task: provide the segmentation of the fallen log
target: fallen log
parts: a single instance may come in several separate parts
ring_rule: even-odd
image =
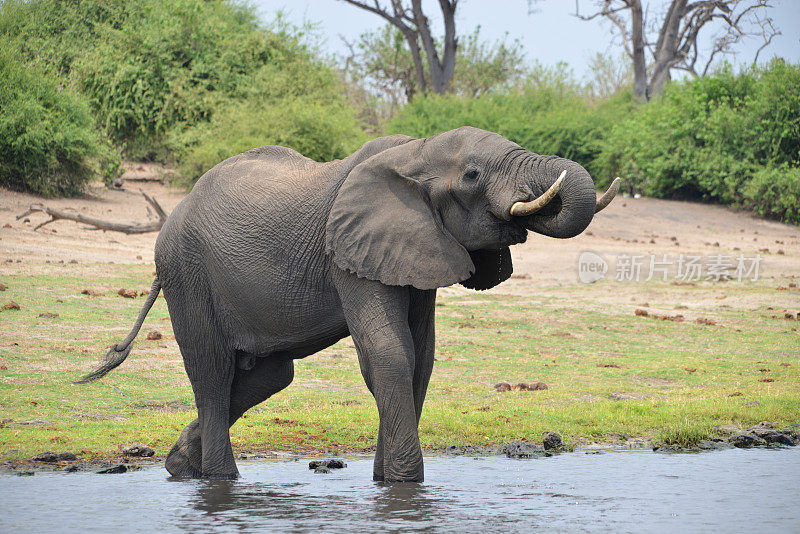
[[[136,223],[130,224],[107,221],[61,210],[50,208],[40,204],[31,205],[26,212],[16,217],[17,220],[37,212],[45,213],[52,218],[34,227],[34,231],[57,220],[70,220],[79,223],[87,224],[101,230],[107,230],[130,234],[139,234],[159,231],[162,227],[167,218],[167,214],[157,201],[140,189],[141,193],[147,202],[153,209],[157,218],[146,223]]]

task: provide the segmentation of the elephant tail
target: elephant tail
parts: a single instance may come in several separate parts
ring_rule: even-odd
[[[132,343],[139,331],[147,315],[158,296],[161,289],[160,281],[157,277],[153,282],[148,296],[131,331],[128,335],[122,342],[112,346],[107,353],[104,360],[98,368],[81,378],[75,383],[82,384],[91,382],[101,378],[118,366],[126,359],[132,347]]]

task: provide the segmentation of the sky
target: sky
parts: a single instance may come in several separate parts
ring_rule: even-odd
[[[531,64],[535,60],[545,65],[554,65],[560,61],[566,61],[579,79],[589,76],[589,59],[598,52],[617,56],[623,52],[619,42],[612,42],[610,23],[601,20],[583,21],[574,16],[576,0],[541,0],[532,5],[536,12],[529,14],[528,0],[461,0],[457,9],[456,27],[459,34],[469,34],[477,26],[481,26],[481,38],[492,41],[506,37],[510,41],[519,39],[525,50],[527,59]],[[282,9],[291,23],[300,24],[306,21],[319,23],[319,33],[325,39],[322,49],[340,57],[348,51],[341,36],[352,42],[362,33],[380,27],[384,20],[376,15],[338,0],[251,0],[265,22],[272,20],[276,11]],[[773,0],[774,7],[770,11],[781,34],[759,56],[760,63],[776,55],[795,63],[800,62],[800,0]],[[437,0],[423,0],[423,9],[431,21],[432,29],[438,36],[444,32]],[[728,58],[736,64],[750,64],[760,43],[754,40],[737,45],[738,56]],[[578,0],[582,13],[588,12],[595,3],[590,0]],[[645,2],[645,7],[656,12],[665,0]],[[709,39],[715,30],[704,28],[705,35],[701,32],[700,39]]]

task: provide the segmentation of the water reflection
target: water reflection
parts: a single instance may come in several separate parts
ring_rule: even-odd
[[[395,483],[394,484],[378,482],[376,486],[378,490],[374,503],[374,515],[379,521],[399,519],[406,521],[421,522],[430,521],[435,513],[439,499],[434,496],[431,490],[422,484],[413,482]]]
[[[736,530],[750,524],[772,531],[794,531],[800,522],[800,447],[789,450],[725,451],[692,456],[627,453],[597,455],[567,454],[542,460],[516,461],[495,457],[482,459],[434,457],[426,459],[426,483],[372,483],[372,461],[365,459],[348,460],[349,468],[317,476],[302,463],[279,461],[239,464],[244,477],[236,481],[169,481],[161,466],[119,475],[40,473],[30,477],[0,476],[1,532],[62,530],[108,532],[137,530],[159,532],[284,531],[469,531],[485,529],[517,531],[539,527],[554,531],[606,530],[622,532],[646,530],[667,531]]]

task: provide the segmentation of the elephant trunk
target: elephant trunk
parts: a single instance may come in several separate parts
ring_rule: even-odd
[[[590,223],[596,210],[596,195],[593,181],[588,172],[579,164],[562,158],[548,157],[537,162],[530,187],[531,191],[541,191],[544,198],[553,197],[544,205],[538,207],[534,213],[517,217],[527,229],[545,235],[556,238],[569,238],[580,234]]]

